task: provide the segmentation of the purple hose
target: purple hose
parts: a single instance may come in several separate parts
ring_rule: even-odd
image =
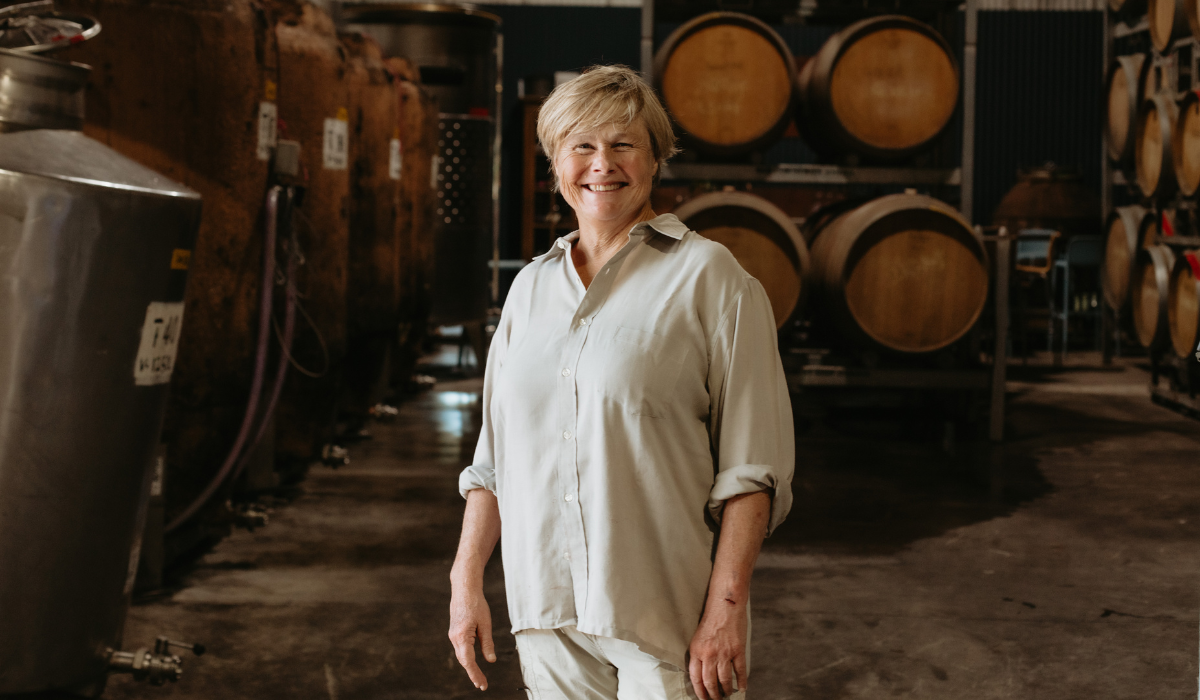
[[[286,288],[285,322],[281,342],[281,354],[269,401],[261,419],[259,429],[253,440],[247,447],[233,474],[232,479],[236,480],[248,463],[253,452],[264,437],[278,403],[289,364],[288,358],[290,354],[295,328],[296,290],[293,284],[297,256],[294,251],[289,251],[287,267]]]
[[[216,492],[233,468],[251,429],[261,393],[269,344],[273,296],[275,252],[278,204],[281,187],[277,185],[268,190],[266,202],[262,289],[260,296],[260,314],[258,343],[253,378],[245,414],[236,440],[220,469],[202,493],[178,516],[166,526],[165,532],[171,532],[195,515]]]

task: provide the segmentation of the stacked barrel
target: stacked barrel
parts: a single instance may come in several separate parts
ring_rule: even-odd
[[[281,0],[165,0],[148,5],[140,0],[72,0],[60,4],[99,18],[106,30],[103,38],[74,48],[70,58],[96,66],[89,88],[86,133],[126,155],[200,192],[205,198],[199,235],[190,263],[185,320],[165,424],[165,520],[171,523],[190,511],[218,474],[238,435],[255,374],[268,192],[274,184],[294,186],[301,195],[293,219],[298,250],[293,250],[291,227],[279,229],[276,272],[282,276],[293,253],[301,260],[291,280],[299,296],[291,351],[279,350],[285,314],[285,285],[277,279],[268,366],[250,436],[259,446],[266,470],[304,469],[332,438],[337,410],[365,412],[371,386],[379,382],[389,351],[393,361],[416,355],[400,331],[423,325],[431,260],[426,239],[434,199],[428,176],[435,143],[436,106],[403,59],[384,60],[371,40],[337,32],[328,14],[314,5]],[[225,502],[239,487],[230,477],[175,534],[174,550],[183,550],[229,526]],[[286,174],[273,155],[274,139],[300,144],[299,160]],[[272,422],[264,417],[278,365],[290,365]]]
[[[1139,26],[1144,18],[1146,32],[1129,32],[1116,43],[1118,54],[1108,69],[1106,146],[1111,163],[1125,173],[1129,188],[1128,201],[1109,214],[1103,275],[1106,303],[1118,316],[1130,319],[1134,337],[1156,357],[1167,355],[1189,358],[1197,351],[1198,314],[1194,281],[1197,277],[1196,252],[1185,243],[1198,234],[1192,213],[1200,188],[1200,79],[1195,68],[1200,30],[1200,4],[1183,0],[1110,0],[1110,10],[1128,26]]]
[[[726,160],[761,152],[781,137],[792,121],[812,149],[827,162],[904,164],[933,146],[950,122],[959,100],[959,70],[950,45],[933,28],[903,15],[873,17],[851,24],[829,38],[814,57],[798,61],[782,38],[762,21],[739,13],[717,12],[700,16],[676,29],[657,52],[655,77],[664,102],[683,135],[684,144],[704,157]],[[695,231],[728,247],[744,268],[763,283],[780,327],[808,318],[830,342],[861,353],[921,357],[945,349],[965,336],[981,315],[989,289],[988,256],[978,235],[954,208],[934,198],[911,192],[843,203],[809,215],[802,232],[785,212],[764,198],[744,191],[706,193],[682,203],[675,213]]]

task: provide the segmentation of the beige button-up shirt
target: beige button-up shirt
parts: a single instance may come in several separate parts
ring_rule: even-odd
[[[773,494],[768,533],[789,513],[794,462],[794,435],[789,396],[779,356],[772,310],[761,283],[748,275],[726,248],[691,231],[673,215],[666,214],[632,228],[628,242],[584,288],[568,252],[579,233],[568,235],[522,270],[513,283],[488,356],[483,395],[483,425],[473,463],[460,474],[460,492],[486,487],[497,495],[502,523],[501,545],[512,632],[576,625],[581,632],[628,640],[659,659],[685,669],[685,654],[701,617],[712,567],[714,536],[726,500],[736,495],[766,490]]]

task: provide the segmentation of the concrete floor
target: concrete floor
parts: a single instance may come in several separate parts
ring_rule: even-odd
[[[1115,372],[1090,369],[1085,364],[1054,372],[1043,367],[1013,368],[1003,490],[990,494],[985,451],[960,443],[954,456],[922,440],[865,439],[851,427],[810,426],[799,436],[794,515],[766,544],[755,575],[752,698],[830,698],[1191,698],[1197,693],[1198,625],[1200,618],[1200,423],[1155,406],[1146,397],[1147,374],[1131,363]],[[397,422],[372,426],[373,440],[354,446],[352,465],[341,469],[314,468],[295,502],[277,509],[269,526],[254,533],[239,532],[205,556],[174,590],[135,605],[129,616],[127,647],[150,642],[160,633],[209,645],[208,655],[187,660],[185,679],[170,688],[149,688],[115,677],[105,697],[112,699],[175,698],[182,700],[451,698],[479,696],[455,662],[447,637],[448,578],[463,506],[454,486],[479,429],[478,381],[448,383],[403,404]],[[499,561],[492,560],[486,586],[496,622],[499,662],[488,669],[491,698],[522,699],[517,661],[507,623]]]

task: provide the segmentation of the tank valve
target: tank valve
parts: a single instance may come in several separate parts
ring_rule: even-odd
[[[170,653],[171,647],[190,650],[198,657],[206,651],[202,644],[189,644],[173,641],[164,636],[158,636],[153,651],[144,648],[133,652],[118,651],[110,649],[108,653],[109,671],[113,673],[129,673],[137,681],[147,681],[152,685],[159,686],[169,681],[173,683],[181,678],[183,671],[182,667],[183,661],[179,656]]]

